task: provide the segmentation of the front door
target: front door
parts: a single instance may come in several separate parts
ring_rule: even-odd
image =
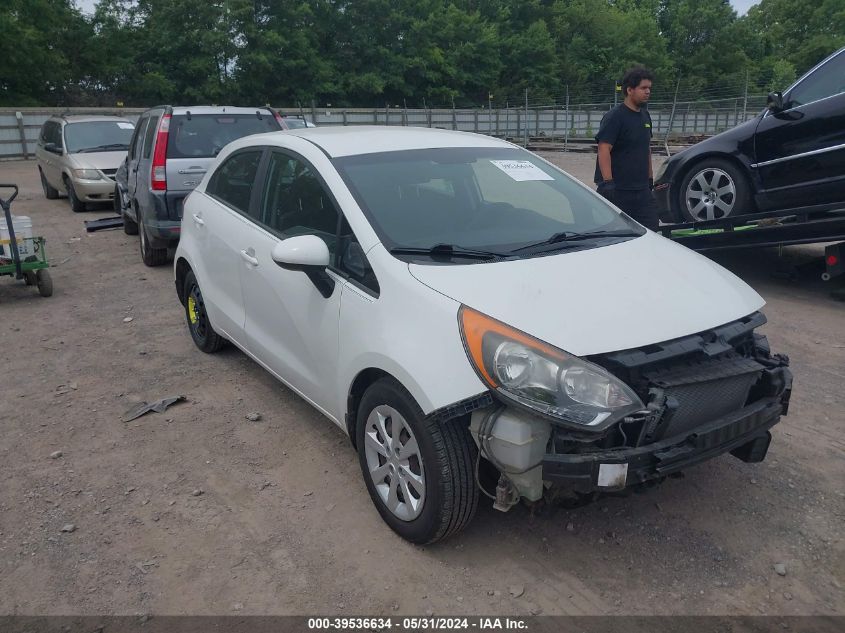
[[[273,247],[282,239],[299,235],[317,235],[327,242],[333,262],[336,258],[339,213],[313,167],[302,158],[273,149],[267,162],[266,174],[256,209],[257,214],[251,228],[246,254],[251,260],[242,273],[244,300],[246,307],[246,332],[249,349],[259,361],[337,422],[341,414],[336,409],[338,335],[340,296],[340,277],[330,270],[329,274],[335,282],[334,293],[325,299],[305,273],[281,269],[272,258]]]
[[[759,123],[755,139],[756,164],[763,186],[761,205],[787,207],[838,202],[845,199],[845,50],[823,64],[796,84],[784,98],[787,109],[779,113],[767,112]]]

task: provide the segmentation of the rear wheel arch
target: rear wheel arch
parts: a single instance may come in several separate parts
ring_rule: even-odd
[[[187,260],[182,257],[180,257],[176,263],[175,270],[177,294],[181,304],[185,305],[186,298],[184,295],[184,289],[185,283],[188,273],[193,272],[191,267]]]

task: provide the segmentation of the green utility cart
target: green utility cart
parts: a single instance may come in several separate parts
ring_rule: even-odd
[[[0,204],[4,213],[8,237],[4,234],[0,240],[0,276],[11,276],[16,279],[23,279],[28,286],[36,285],[41,296],[50,297],[53,292],[53,286],[46,254],[44,237],[24,237],[18,238],[15,234],[14,219],[11,213],[11,202],[18,196],[18,185],[0,184],[0,190],[7,189],[14,189],[12,194],[7,200],[0,195]]]

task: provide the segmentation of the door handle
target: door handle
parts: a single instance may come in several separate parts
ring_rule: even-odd
[[[258,259],[252,256],[249,252],[245,250],[241,250],[240,253],[242,259],[250,265],[256,267],[259,265]]]
[[[181,175],[192,174],[204,174],[208,171],[205,169],[184,169],[177,172]]]
[[[203,226],[206,224],[205,223],[201,216],[197,214],[192,215],[194,223],[199,226]]]

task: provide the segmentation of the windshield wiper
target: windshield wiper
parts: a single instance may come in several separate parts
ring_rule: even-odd
[[[427,247],[395,247],[388,250],[392,254],[405,254],[412,255],[416,254],[427,255],[433,257],[443,257],[448,258],[457,257],[484,260],[490,260],[502,258],[507,256],[507,254],[497,252],[466,248],[451,244],[442,243]]]
[[[76,153],[83,153],[125,149],[128,150],[129,145],[125,143],[114,143],[110,144],[106,144],[98,146],[81,149]]]
[[[603,230],[578,233],[579,232],[559,232],[544,240],[526,245],[515,249],[511,252],[518,252],[547,245],[551,245],[560,243],[581,241],[599,238],[614,237],[638,237],[642,234],[627,230],[615,230],[611,231]]]

